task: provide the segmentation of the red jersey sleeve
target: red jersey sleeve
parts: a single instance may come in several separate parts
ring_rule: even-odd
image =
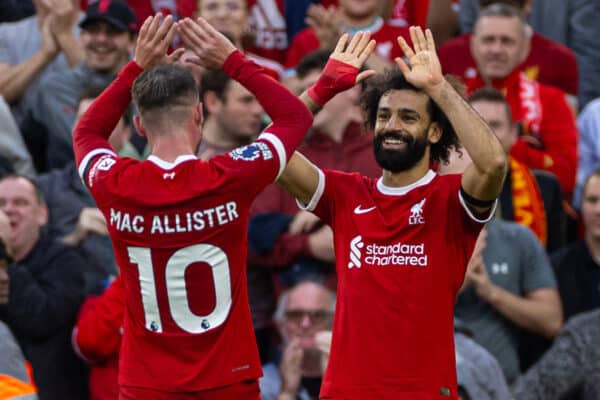
[[[108,141],[109,137],[131,101],[130,91],[133,83],[142,70],[135,62],[131,61],[123,67],[115,80],[109,86],[92,104],[76,125],[73,136],[73,143],[76,161],[81,178],[86,182],[87,171],[91,161],[98,156],[104,154],[115,155],[114,151]]]
[[[302,141],[312,122],[312,115],[299,98],[278,82],[261,67],[251,61],[245,60],[241,52],[235,51],[228,58],[223,66],[224,72],[240,83],[254,95],[273,122],[268,126],[260,136],[256,145],[260,146],[260,142],[267,143],[275,153],[280,163],[280,169],[277,177],[282,173],[288,159]],[[236,155],[236,150],[230,154]]]
[[[78,353],[86,360],[92,362],[99,362],[117,353],[121,342],[121,329],[123,322],[125,305],[124,300],[124,291],[121,279],[119,275],[101,296],[94,296],[87,298],[81,307],[77,323],[73,331],[73,344]]]

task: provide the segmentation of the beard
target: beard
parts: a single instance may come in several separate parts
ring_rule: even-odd
[[[373,143],[374,147],[374,152],[375,158],[379,166],[383,169],[394,173],[406,171],[414,167],[424,156],[428,143],[427,136],[428,126],[422,133],[415,138],[410,135],[401,133],[400,131],[385,131],[375,136]],[[403,141],[406,145],[404,149],[397,150],[387,149],[383,149],[383,142],[389,138]]]

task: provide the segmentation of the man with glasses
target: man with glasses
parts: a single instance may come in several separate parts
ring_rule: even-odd
[[[302,400],[317,399],[329,351],[332,324],[336,298],[334,292],[317,280],[307,279],[301,281],[280,296],[277,309],[274,318],[278,326],[282,339],[283,348],[281,358],[278,365],[270,363],[263,366],[264,377],[260,380],[261,394],[263,400]]]

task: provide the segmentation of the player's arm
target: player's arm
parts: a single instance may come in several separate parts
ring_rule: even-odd
[[[463,193],[462,198],[473,211],[480,213],[488,211],[493,205],[501,190],[507,167],[506,156],[498,140],[489,127],[474,110],[451,85],[442,75],[441,68],[436,52],[434,40],[430,30],[423,31],[418,27],[410,27],[410,33],[414,50],[409,47],[404,39],[399,36],[398,41],[410,63],[410,67],[400,57],[396,61],[407,80],[418,88],[422,88],[438,105],[448,118],[452,125],[461,143],[472,158],[472,162],[463,174],[461,184]]]
[[[100,154],[114,154],[112,148],[108,142],[108,138],[131,101],[131,88],[138,75],[145,69],[170,59],[165,57],[170,42],[176,31],[172,16],[167,16],[161,25],[162,18],[158,13],[156,16],[148,17],[140,29],[136,45],[134,60],[125,65],[116,78],[106,90],[95,100],[87,111],[81,118],[75,128],[73,138],[76,161],[81,175],[83,176],[91,160]],[[178,52],[169,57],[174,58],[182,53]]]
[[[369,70],[358,73],[371,54],[376,45],[375,41],[370,39],[370,32],[357,32],[348,43],[348,34],[342,35],[338,42],[317,82],[300,95],[300,99],[308,108],[314,114],[318,113],[323,105],[337,94],[349,89],[356,84],[373,75],[375,71]],[[278,181],[281,187],[304,204],[308,204],[314,193],[318,190],[319,180],[319,169],[300,153],[295,152]]]
[[[212,69],[221,69],[228,75],[240,83],[254,95],[271,119],[272,123],[259,138],[270,142],[277,152],[282,169],[293,152],[302,140],[312,122],[312,116],[302,102],[286,88],[270,76],[264,69],[253,62],[245,59],[242,53],[223,35],[201,17],[196,21],[186,18],[180,24],[180,33],[187,47],[193,51],[199,58],[203,66]]]

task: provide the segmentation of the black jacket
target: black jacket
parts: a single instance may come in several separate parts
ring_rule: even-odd
[[[85,364],[75,355],[71,343],[71,333],[79,307],[84,298],[86,289],[89,285],[85,281],[84,274],[86,261],[75,249],[53,240],[44,233],[26,258],[9,266],[10,292],[9,304],[0,307],[0,318],[11,328],[25,355],[32,365],[35,383],[38,387],[40,400],[75,400],[87,398],[87,370]]]

